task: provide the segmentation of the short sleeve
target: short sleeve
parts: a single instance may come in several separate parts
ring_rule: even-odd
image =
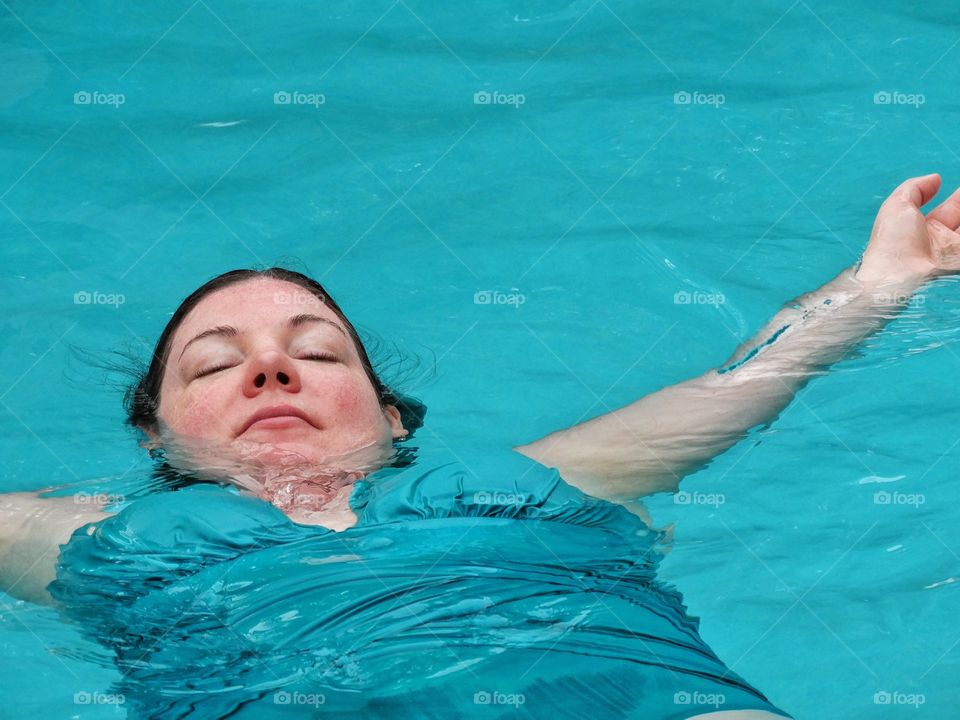
[[[111,626],[119,620],[117,613],[153,590],[165,587],[176,580],[195,573],[207,565],[236,557],[250,549],[285,542],[303,531],[271,504],[250,496],[242,495],[233,488],[212,484],[204,484],[152,495],[133,501],[113,516],[78,528],[61,548],[55,580],[48,585],[48,592],[73,616],[89,625]],[[110,631],[112,627],[89,628]]]
[[[645,533],[650,530],[642,520],[622,506],[590,496],[564,481],[557,469],[548,467],[511,449],[482,447],[458,446],[456,451],[431,449],[419,455],[416,463],[404,468],[391,468],[388,473],[381,472],[360,483],[352,498],[354,509],[362,511],[360,524],[372,524],[455,517],[481,517],[548,521],[603,528],[631,536]]]

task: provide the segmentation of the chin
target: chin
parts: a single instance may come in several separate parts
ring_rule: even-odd
[[[362,433],[330,436],[313,429],[308,432],[272,431],[262,431],[247,433],[237,438],[236,442],[253,448],[249,456],[255,457],[259,462],[271,465],[293,465],[305,462],[335,466],[365,466],[382,461],[393,445],[390,441],[372,437]]]

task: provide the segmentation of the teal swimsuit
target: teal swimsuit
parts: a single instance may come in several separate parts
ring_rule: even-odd
[[[292,718],[349,715],[367,718],[633,718],[675,720],[718,710],[763,709],[781,713],[759,692],[726,668],[698,635],[698,621],[686,615],[680,593],[654,578],[663,537],[621,506],[587,496],[562,480],[557,472],[513,451],[460,448],[455,452],[419,442],[415,462],[405,467],[387,466],[356,483],[349,501],[359,523],[343,532],[296,524],[272,505],[227,486],[204,484],[136,499],[109,519],[77,529],[62,551],[51,593],[96,640],[114,649],[122,678],[110,692],[123,694],[130,719]]]

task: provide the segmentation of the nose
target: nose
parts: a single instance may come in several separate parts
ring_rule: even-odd
[[[244,392],[247,397],[254,397],[268,390],[280,390],[291,393],[299,392],[301,388],[301,380],[294,364],[285,354],[274,350],[261,352],[250,365],[244,378]]]

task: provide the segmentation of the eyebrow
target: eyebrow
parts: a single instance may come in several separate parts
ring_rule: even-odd
[[[205,338],[217,336],[226,337],[235,337],[241,334],[239,330],[235,327],[227,325],[223,325],[208,329],[200,333],[186,343],[178,359],[181,359],[186,350],[192,343]],[[291,317],[286,324],[288,328],[294,329],[310,322],[318,322],[327,324],[337,329],[346,337],[348,335],[339,324],[323,317],[312,314],[304,313]]]

